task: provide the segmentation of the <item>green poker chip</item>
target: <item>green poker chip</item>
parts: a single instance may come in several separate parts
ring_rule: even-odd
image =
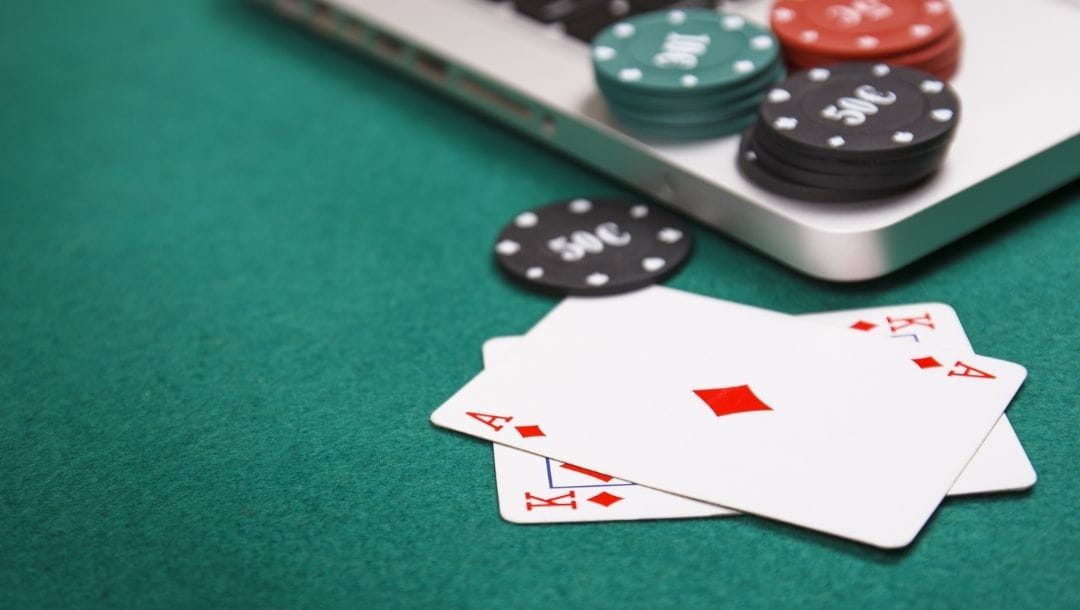
[[[741,121],[744,117],[756,118],[756,111],[764,96],[762,91],[737,102],[730,102],[719,106],[691,109],[656,109],[644,108],[628,104],[622,104],[611,107],[613,113],[621,117],[636,119],[652,124],[667,124],[673,126],[688,126],[706,124],[728,121]]]
[[[782,65],[778,64],[772,68],[743,86],[719,93],[678,100],[674,100],[656,96],[628,94],[605,82],[598,82],[598,86],[605,99],[612,105],[628,107],[643,111],[667,112],[671,111],[684,112],[710,111],[739,108],[750,98],[760,99],[767,89],[786,78],[786,72]]]
[[[668,123],[645,120],[635,117],[625,115],[613,110],[613,114],[617,122],[629,131],[641,136],[659,140],[689,140],[706,139],[727,136],[741,132],[756,121],[756,117],[752,114],[728,120],[722,120],[689,125],[675,125]]]
[[[741,82],[724,88],[700,91],[695,91],[692,95],[680,90],[677,95],[628,90],[619,83],[600,77],[596,78],[596,84],[606,97],[612,97],[616,99],[629,99],[645,101],[663,105],[695,105],[721,103],[722,101],[741,99],[753,92],[764,90],[786,76],[786,72],[782,62],[776,61],[755,75]]]
[[[780,50],[776,38],[766,29],[751,23],[741,16],[708,9],[686,9],[646,13],[612,24],[593,39],[592,58],[597,79],[613,85],[625,92],[693,97],[713,91],[738,86],[777,65]]]
[[[767,29],[749,22],[740,16],[710,9],[674,9],[638,15],[614,24],[593,39],[592,54],[596,83],[617,123],[633,133],[652,138],[685,140],[717,137],[738,133],[754,121],[765,92],[786,76],[777,41]]]

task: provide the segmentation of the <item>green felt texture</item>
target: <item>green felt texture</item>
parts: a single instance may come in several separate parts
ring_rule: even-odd
[[[349,608],[738,607],[1074,608],[1080,606],[1077,368],[1080,279],[1080,186],[1067,187],[890,277],[853,286],[811,280],[700,227],[696,255],[672,286],[792,313],[930,300],[953,304],[978,351],[1027,365],[1031,375],[1008,414],[1041,478],[1032,492],[947,501],[912,548],[891,553],[752,518],[541,526],[508,525],[497,515],[490,446],[431,426],[427,415],[479,369],[484,339],[527,331],[556,301],[524,292],[502,280],[490,258],[492,239],[508,217],[535,204],[581,194],[619,194],[620,187],[425,90],[232,0],[143,1],[7,0],[0,23],[0,587],[0,607],[345,607]]]

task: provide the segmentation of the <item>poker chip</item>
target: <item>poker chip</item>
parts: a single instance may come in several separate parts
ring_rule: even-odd
[[[944,143],[952,137],[959,118],[959,99],[949,85],[922,71],[882,64],[857,63],[812,69],[797,73],[768,91],[758,111],[762,135],[791,148],[814,155],[836,158],[869,156],[878,160],[906,156]]]
[[[949,80],[954,76],[961,54],[962,43],[958,32],[953,32],[942,41],[930,47],[905,55],[876,59],[890,65],[915,68],[932,74],[943,80]],[[795,71],[817,67],[828,67],[848,60],[842,58],[787,52],[786,59],[788,67]]]
[[[775,157],[794,169],[826,174],[833,174],[851,176],[865,176],[869,178],[887,177],[898,172],[918,171],[920,166],[932,166],[939,165],[948,150],[947,146],[931,149],[915,156],[879,160],[872,157],[853,159],[837,159],[804,154],[777,144],[759,135],[759,130],[755,129],[751,135],[757,148],[768,156]]]
[[[765,28],[748,21],[742,16],[709,9],[677,9],[639,14],[613,24],[598,34],[592,42],[592,58],[596,83],[610,110],[612,117],[632,131],[681,139],[737,133],[750,122],[765,90],[786,75],[776,38]]]
[[[785,60],[793,71],[813,67],[825,66],[847,61],[877,62],[915,68],[932,73],[942,79],[948,79],[955,70],[962,46],[959,25],[949,4],[944,0],[777,0],[770,11],[770,24],[784,51]]]
[[[961,44],[960,34],[958,28],[952,28],[937,41],[927,46],[902,54],[870,59],[892,65],[917,68],[926,70],[922,67],[937,61],[953,58],[958,55]],[[788,52],[788,62],[800,63],[807,67],[815,67],[850,61],[849,58],[833,56],[827,54],[793,51]]]
[[[782,64],[777,62],[772,68],[750,79],[738,86],[704,95],[688,96],[675,100],[674,105],[672,98],[648,94],[627,93],[612,85],[601,81],[597,81],[598,87],[608,102],[617,107],[630,106],[644,107],[653,110],[666,110],[670,111],[706,109],[722,109],[750,99],[759,99],[763,91],[786,76],[786,72]]]
[[[785,46],[842,57],[862,59],[866,57],[900,53],[927,45],[956,25],[949,3],[943,0],[776,0],[770,14],[770,26]]]
[[[618,121],[646,140],[654,141],[658,143],[665,142],[675,143],[684,141],[722,137],[738,132],[754,122],[756,117],[750,114],[728,122],[720,122],[682,126],[635,119],[622,115],[616,115]]]
[[[617,83],[625,90],[680,96],[687,91],[709,91],[737,85],[772,66],[779,56],[779,47],[775,38],[765,29],[747,22],[742,16],[704,9],[689,9],[646,13],[614,24],[600,33],[592,42],[593,55],[597,78]]]
[[[869,200],[894,195],[923,183],[942,166],[959,122],[960,102],[952,88],[932,74],[910,68],[871,63],[846,63],[824,68],[814,68],[796,73],[767,92],[758,110],[758,121],[744,133],[737,160],[738,169],[751,182],[783,196],[814,201],[848,202]]]
[[[612,108],[612,112],[619,116],[647,122],[653,122],[660,125],[683,126],[707,125],[714,122],[735,121],[744,118],[753,118],[762,99],[761,95],[724,108],[677,111],[663,110],[653,110],[627,106]]]
[[[941,161],[941,153],[881,166],[868,166],[871,171],[863,171],[863,167],[851,164],[846,168],[833,168],[837,171],[824,171],[802,167],[791,163],[788,159],[773,153],[750,132],[748,140],[754,143],[752,160],[768,171],[786,180],[811,186],[836,190],[881,191],[890,192],[907,187],[920,181],[939,166]]]
[[[907,189],[910,185],[902,187],[862,189],[837,187],[823,187],[797,182],[775,172],[761,163],[758,149],[754,145],[752,136],[749,132],[744,134],[740,144],[737,160],[737,167],[748,180],[765,189],[779,195],[805,201],[835,203],[850,203],[877,199],[897,194]]]
[[[496,239],[494,251],[497,264],[508,276],[534,290],[559,295],[602,295],[620,293],[644,287],[672,276],[687,259],[692,248],[692,236],[688,228],[672,214],[648,204],[605,198],[579,198],[554,203],[519,214],[503,228]]]

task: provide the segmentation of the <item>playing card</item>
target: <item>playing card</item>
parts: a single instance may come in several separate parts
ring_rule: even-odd
[[[917,533],[1003,411],[1026,374],[1020,365],[917,344],[899,346],[762,310],[654,286],[635,293],[599,299],[568,298],[532,329],[505,365],[482,372],[431,415],[433,423],[666,491],[885,547],[905,546]]]
[[[954,308],[937,302],[801,315],[801,319],[830,324],[866,334],[951,348],[970,353],[975,353]],[[1007,417],[1003,414],[948,492],[949,496],[1024,490],[1033,486],[1037,479],[1036,473]]]
[[[563,462],[493,442],[495,474],[500,515],[506,520],[515,523],[553,523],[720,516],[739,514],[732,510],[639,485],[583,467]],[[523,341],[524,337],[500,337],[487,340],[483,346],[484,367],[497,367],[514,347]]]
[[[500,513],[504,519],[516,523],[542,523],[701,517],[739,514],[731,510],[630,483],[604,474],[493,442],[494,463]],[[915,304],[810,314],[803,314],[800,318],[897,340],[928,343],[971,352],[970,343],[953,308],[940,302]],[[1010,491],[1028,488],[1035,483],[1036,475],[1006,416],[1002,416],[949,491],[949,495]],[[483,344],[484,367],[499,365],[523,337],[495,337]]]

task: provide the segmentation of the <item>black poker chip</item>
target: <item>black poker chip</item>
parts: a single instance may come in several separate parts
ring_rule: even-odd
[[[558,202],[518,214],[498,235],[494,248],[497,264],[508,276],[532,289],[551,294],[566,295],[609,295],[638,289],[671,277],[688,258],[692,248],[692,236],[688,228],[674,215],[649,204],[606,198],[578,198]]]
[[[806,201],[828,203],[849,203],[870,201],[896,195],[914,186],[922,180],[917,180],[913,183],[899,186],[871,188],[852,188],[844,186],[827,187],[817,186],[795,181],[786,176],[778,174],[760,162],[760,154],[754,145],[750,129],[743,135],[737,158],[737,167],[744,177],[764,189],[785,197]]]
[[[867,157],[877,160],[903,157],[940,146],[951,138],[959,119],[960,105],[958,97],[947,83],[928,73],[915,69],[871,63],[848,63],[800,71],[767,91],[759,110],[762,137],[807,154],[837,159]]]
[[[834,174],[873,177],[887,176],[905,172],[921,165],[935,166],[940,164],[947,152],[949,146],[941,146],[923,151],[911,156],[892,159],[875,159],[871,157],[859,157],[851,159],[834,159],[817,155],[811,155],[787,148],[766,136],[761,129],[755,129],[752,135],[757,148],[782,160],[789,165],[806,171]]]
[[[736,163],[743,176],[761,188],[786,197],[810,201],[840,203],[869,201],[897,195],[925,183],[943,164],[958,123],[960,103],[950,86],[930,73],[878,63],[848,63],[801,71],[767,91],[758,111],[758,122],[744,132]]]
[[[884,170],[864,173],[851,164],[846,168],[835,168],[831,171],[825,171],[803,167],[793,164],[789,156],[770,149],[765,142],[756,137],[758,131],[751,127],[746,136],[752,143],[752,150],[755,157],[754,161],[768,171],[786,180],[811,186],[839,190],[856,190],[872,192],[890,192],[916,184],[938,169],[944,152],[879,166]]]

